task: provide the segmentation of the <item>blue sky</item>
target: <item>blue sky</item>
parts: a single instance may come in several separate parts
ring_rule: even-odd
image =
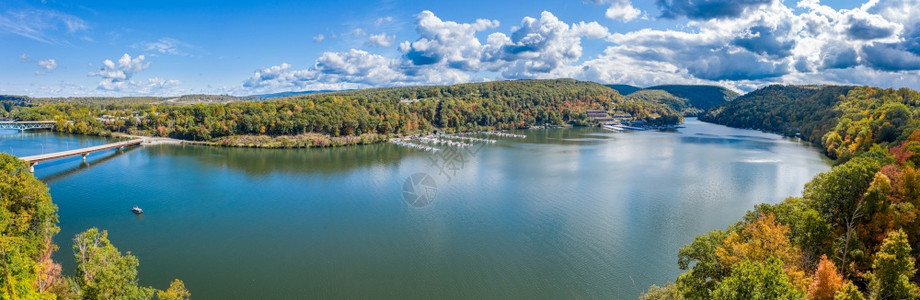
[[[2,0],[0,10],[0,93],[39,96],[115,96],[148,95],[166,96],[197,93],[245,95],[289,91],[455,83],[524,78],[567,78],[644,86],[673,83],[720,85],[744,92],[769,84],[853,84],[920,89],[920,0],[819,1],[815,0],[667,0],[397,1],[37,1]]]

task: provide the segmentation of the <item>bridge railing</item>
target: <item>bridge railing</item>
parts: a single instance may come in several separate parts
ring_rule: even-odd
[[[50,129],[54,127],[56,122],[54,121],[0,121],[0,129],[16,129],[21,131],[25,130],[34,129]]]

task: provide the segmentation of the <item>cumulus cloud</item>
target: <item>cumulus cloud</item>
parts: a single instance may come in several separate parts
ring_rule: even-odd
[[[395,40],[395,35],[388,35],[384,33],[376,34],[369,35],[367,42],[368,45],[378,47],[388,47],[392,45]]]
[[[89,73],[87,76],[100,77],[101,81],[98,84],[97,89],[105,91],[118,92],[133,94],[149,94],[159,92],[169,88],[176,87],[182,83],[177,80],[163,79],[156,77],[150,78],[146,80],[137,81],[132,79],[135,74],[150,67],[150,62],[145,62],[145,57],[143,54],[133,58],[126,52],[122,57],[117,60],[117,63],[108,59],[104,60],[103,65],[98,71]]]
[[[88,24],[82,19],[72,15],[52,10],[34,9],[27,10],[14,10],[3,12],[0,16],[0,32],[4,32],[16,35],[44,43],[55,44],[66,43],[67,36],[60,33],[66,33],[72,36],[89,28]]]
[[[475,33],[499,26],[499,22],[495,20],[479,19],[472,23],[459,23],[451,21],[444,21],[436,16],[433,12],[426,10],[417,15],[416,31],[422,36],[414,42],[404,42],[400,45],[400,49],[413,64],[419,66],[441,63],[446,63],[457,69],[474,70],[479,69],[479,58],[482,54],[482,45]]]
[[[606,17],[611,19],[618,20],[622,22],[628,22],[634,20],[642,14],[642,11],[633,6],[630,0],[586,0],[585,2],[591,3],[597,5],[609,5],[609,6],[605,13]]]
[[[101,81],[97,89],[112,92],[120,92],[132,94],[142,94],[146,95],[155,93],[175,87],[179,86],[181,82],[177,80],[170,80],[153,77],[155,78],[150,78],[145,81]]]
[[[306,89],[342,89],[392,84],[404,81],[407,77],[397,69],[397,61],[361,50],[353,49],[345,52],[327,52],[322,54],[311,68],[300,70],[292,70],[292,66],[287,63],[257,70],[252,77],[245,81],[243,86],[252,90],[262,92],[270,92],[283,90]]]
[[[128,54],[126,52],[122,57],[118,59],[117,65],[113,61],[108,59],[104,60],[103,65],[98,71],[89,73],[89,76],[97,76],[103,78],[103,80],[117,82],[129,80],[137,72],[146,69],[150,66],[150,63],[144,63],[145,57],[143,54],[133,58]]]
[[[872,1],[853,9],[834,9],[814,0],[800,0],[794,10],[779,0],[708,1],[660,0],[658,4],[665,18],[686,18],[683,24],[664,30],[648,29],[611,33],[609,29],[596,22],[566,22],[549,12],[543,12],[537,17],[525,17],[507,32],[497,31],[498,21],[485,19],[464,23],[441,19],[429,10],[416,15],[417,40],[398,43],[400,56],[389,57],[362,50],[323,53],[312,65],[297,70],[287,63],[258,70],[243,84],[246,89],[263,91],[359,88],[363,87],[453,83],[488,80],[569,77],[606,83],[625,83],[643,86],[669,83],[714,84],[745,92],[770,83],[830,83],[917,87],[920,73],[920,0]],[[587,57],[581,44],[588,39],[597,39],[608,43],[601,53]],[[384,34],[367,35],[367,45],[385,47],[393,45],[392,37]],[[596,5],[632,4],[624,0],[581,0]],[[639,17],[642,12],[619,16],[618,20],[626,21]]]
[[[49,72],[57,68],[59,66],[58,65],[55,59],[48,59],[46,60],[42,60],[38,62],[39,67],[43,68],[45,72]]]
[[[500,33],[494,33],[488,37],[488,43],[485,48],[484,59],[489,62],[498,62],[490,66],[492,71],[502,71],[503,76],[511,78],[528,78],[543,77],[542,74],[550,74],[560,68],[578,60],[582,56],[581,37],[594,38],[603,38],[610,35],[609,30],[595,22],[588,23],[582,22],[570,25],[560,20],[550,12],[542,12],[540,19],[525,17],[512,33],[510,37]]]

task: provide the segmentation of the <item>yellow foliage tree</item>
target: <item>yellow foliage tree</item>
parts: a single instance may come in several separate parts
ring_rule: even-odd
[[[716,256],[720,264],[730,268],[739,263],[745,261],[760,263],[765,263],[769,258],[774,257],[780,259],[784,264],[784,272],[788,277],[790,282],[798,289],[804,291],[811,282],[801,267],[801,250],[796,246],[790,243],[788,226],[776,222],[774,214],[766,214],[746,226],[741,232],[732,232],[725,239],[722,246],[716,249]]]
[[[814,280],[808,289],[807,298],[809,300],[833,300],[835,295],[844,285],[845,281],[832,261],[828,260],[826,256],[822,255],[817,267],[814,277]]]

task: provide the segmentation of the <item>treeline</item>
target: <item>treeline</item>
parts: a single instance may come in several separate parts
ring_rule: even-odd
[[[727,102],[732,101],[741,95],[733,91],[719,86],[703,85],[660,85],[646,88],[643,90],[659,90],[667,92],[677,97],[687,99],[689,102],[690,106],[703,110],[707,110],[713,107],[721,105]]]
[[[276,100],[186,105],[81,102],[63,101],[41,105],[15,106],[9,110],[10,117],[21,120],[56,120],[56,131],[71,133],[105,135],[112,132],[177,138],[185,140],[218,142],[230,140],[239,140],[238,136],[262,136],[295,138],[316,134],[327,135],[332,143],[324,146],[335,146],[337,141],[348,141],[334,137],[369,136],[378,141],[389,137],[442,130],[452,132],[486,129],[513,129],[546,124],[594,125],[586,114],[587,110],[621,110],[643,116],[648,120],[673,117],[669,111],[641,114],[654,104],[641,101],[619,107],[615,105],[625,102],[618,93],[599,84],[568,79],[490,82],[444,86],[385,88],[293,96]],[[301,140],[286,145],[306,145],[311,143]]]
[[[788,136],[800,136],[804,139],[816,144],[820,144],[823,136],[836,125],[839,112],[833,109],[837,103],[843,101],[847,94],[854,87],[842,86],[792,86],[772,85],[746,94],[726,104],[713,108],[700,117],[700,120],[721,124],[733,127],[768,131]]]
[[[605,85],[617,91],[629,99],[642,100],[652,103],[660,103],[685,116],[696,116],[709,109],[733,100],[740,96],[735,92],[719,86],[703,85],[662,85],[643,88],[627,85]]]
[[[896,90],[865,87],[791,87],[771,86],[752,93],[713,110],[708,115],[729,125],[777,129],[798,128],[809,130],[807,136],[829,149],[829,154],[841,157],[831,171],[820,174],[805,185],[802,197],[792,197],[776,205],[759,204],[740,221],[724,230],[716,230],[700,236],[679,251],[678,266],[687,271],[665,287],[653,286],[642,298],[651,299],[920,299],[915,261],[920,251],[920,208],[920,106],[918,92],[906,89]]]
[[[697,107],[693,106],[687,98],[681,98],[662,90],[653,90],[650,89],[637,91],[626,96],[627,100],[637,100],[657,104],[657,110],[660,111],[664,110],[673,115],[679,115],[691,117],[697,116],[703,112],[703,110]]]
[[[137,273],[138,259],[128,252],[123,254],[108,241],[106,232],[93,228],[75,236],[72,249],[77,263],[74,277],[62,276],[61,266],[50,259],[57,246],[52,242],[53,235],[59,232],[57,208],[53,203],[47,186],[32,175],[27,164],[16,157],[5,153],[0,153],[0,234],[0,299],[188,299],[190,295],[180,280],[173,281],[166,291],[137,285]]]

